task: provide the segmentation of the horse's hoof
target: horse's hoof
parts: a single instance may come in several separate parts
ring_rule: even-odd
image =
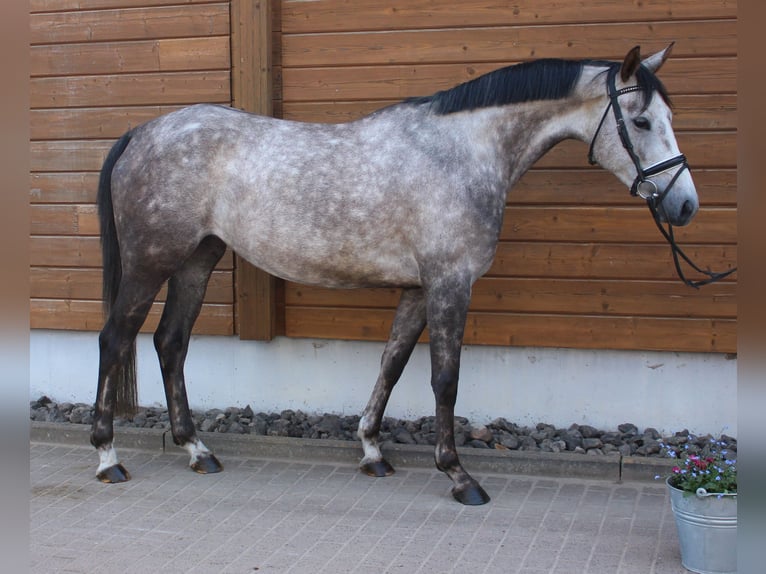
[[[97,478],[104,483],[119,483],[129,481],[131,477],[129,473],[120,462],[116,464],[106,468],[98,473]]]
[[[365,463],[360,466],[360,470],[369,476],[376,477],[380,477],[391,476],[395,471],[393,467],[384,459],[379,460],[381,461],[376,461]]]
[[[459,502],[465,505],[482,505],[487,503],[490,501],[490,497],[482,487],[477,483],[469,483],[461,487],[453,487],[452,492],[453,497]]]
[[[211,474],[220,472],[223,470],[223,466],[213,453],[200,456],[191,466],[192,470],[201,474]]]

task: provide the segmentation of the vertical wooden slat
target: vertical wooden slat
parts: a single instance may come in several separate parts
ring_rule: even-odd
[[[272,12],[270,0],[231,0],[232,93],[232,103],[234,107],[263,115],[273,115],[272,43],[271,38]],[[241,339],[254,340],[270,340],[276,335],[277,315],[276,297],[277,279],[250,264],[237,255],[235,272],[236,304],[236,329]]]

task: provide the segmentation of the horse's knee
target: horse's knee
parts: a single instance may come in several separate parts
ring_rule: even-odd
[[[457,398],[458,386],[458,378],[457,371],[454,372],[448,371],[432,377],[432,388],[436,401],[438,407],[454,407]]]

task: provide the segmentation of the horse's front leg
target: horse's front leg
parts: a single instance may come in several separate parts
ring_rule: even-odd
[[[384,411],[393,388],[399,379],[425,326],[426,312],[423,289],[406,289],[402,293],[389,338],[382,356],[380,372],[372,394],[361,418],[357,433],[362,442],[364,454],[360,467],[367,475],[380,477],[392,474],[395,469],[383,458],[378,442],[378,438]]]
[[[460,463],[456,449],[454,434],[454,409],[457,397],[461,347],[471,291],[470,283],[463,280],[450,279],[433,286],[427,292],[427,302],[432,374],[431,381],[436,403],[436,415],[435,420],[437,436],[435,455],[437,468],[447,474],[454,484],[452,491],[453,497],[464,505],[479,505],[487,503],[491,499],[478,482],[467,473]]]

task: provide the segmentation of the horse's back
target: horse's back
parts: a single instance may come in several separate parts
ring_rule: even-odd
[[[124,210],[164,228],[157,233],[175,232],[197,242],[206,235],[216,235],[253,264],[287,279],[329,286],[420,285],[422,261],[435,253],[442,259],[462,257],[446,230],[464,228],[473,209],[461,194],[461,184],[439,148],[448,146],[415,106],[394,107],[353,122],[342,124],[313,124],[263,117],[216,105],[196,105],[162,116],[136,129],[116,176],[126,178],[120,192]]]
[[[397,209],[408,201],[401,185],[386,185],[384,174],[394,175],[392,169],[370,168],[370,160],[364,160],[358,126],[310,124],[263,117],[220,106],[198,104],[163,116],[135,129],[132,142],[114,171],[114,205],[134,221],[141,220],[143,229],[161,235],[188,238],[190,245],[207,235],[217,235],[249,261],[282,277],[310,283],[355,286],[373,284],[418,284],[419,278],[411,244],[412,232],[396,232],[396,225],[413,227],[418,223],[406,216],[412,209]]]

